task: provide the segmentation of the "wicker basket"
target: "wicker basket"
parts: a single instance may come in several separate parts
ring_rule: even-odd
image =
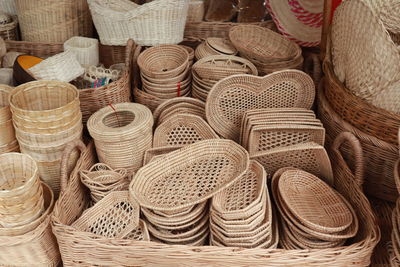
[[[6,13],[13,15],[16,15],[17,13],[17,11],[15,5],[15,0],[3,0],[1,1],[0,2],[0,10],[1,10]]]
[[[1,24],[0,27],[0,37],[4,39],[5,40],[18,40],[18,21],[17,17],[12,17],[10,22],[6,24]]]
[[[72,51],[68,50],[64,52],[48,58],[44,60],[36,65],[28,69],[32,76],[38,80],[57,80],[66,82],[70,82],[80,76],[84,73],[84,69],[83,69]]]
[[[200,22],[202,22],[204,17],[205,11],[205,5],[204,0],[190,0],[189,5],[189,7],[187,17],[187,23]]]
[[[90,37],[93,33],[93,29],[89,9],[85,0],[65,0],[59,1],[41,0],[37,1],[23,0],[15,0],[22,34],[22,40],[34,42],[49,42],[53,43],[60,42],[64,42],[73,36],[86,36]]]
[[[189,4],[189,0],[156,0],[142,5],[138,5],[127,0],[101,1],[103,0],[90,0],[89,4],[95,26],[100,36],[101,43],[108,45],[125,45],[128,39],[131,38],[140,45],[147,46],[151,46],[163,44],[177,44],[183,40],[183,35]]]
[[[319,117],[323,123],[326,130],[326,144],[328,148],[338,134],[344,131],[348,131],[354,134],[360,141],[363,148],[364,161],[366,166],[365,171],[365,178],[364,189],[367,194],[393,202],[397,200],[398,194],[393,176],[393,169],[398,158],[398,146],[386,142],[359,130],[347,122],[333,109],[332,104],[333,98],[330,96],[330,102],[327,101],[324,92],[322,83],[325,83],[325,93],[330,84],[323,80],[321,80],[320,89],[318,93],[318,111]],[[352,150],[345,144],[342,150],[345,156],[350,159],[354,158]],[[349,161],[350,167],[354,166],[353,161]],[[325,79],[329,79],[328,75]],[[371,121],[373,118],[371,113]],[[352,105],[356,104],[353,101]],[[382,128],[383,131],[387,128]]]
[[[336,161],[336,189],[354,206],[358,207],[357,215],[360,219],[360,229],[356,237],[349,246],[344,246],[332,249],[296,250],[289,250],[277,249],[273,250],[257,249],[240,249],[228,247],[197,247],[181,245],[169,245],[152,242],[143,242],[120,240],[94,239],[75,230],[71,225],[82,213],[90,200],[85,188],[80,182],[78,174],[80,170],[88,169],[94,164],[95,158],[93,144],[89,145],[87,149],[81,143],[78,147],[84,151],[76,167],[69,177],[68,182],[65,175],[63,179],[63,192],[56,204],[52,218],[53,229],[59,243],[64,265],[68,266],[81,265],[110,265],[131,266],[133,261],[137,265],[147,265],[170,266],[179,261],[185,266],[224,265],[232,265],[232,261],[236,266],[290,266],[294,267],[303,266],[312,266],[316,267],[338,265],[349,266],[353,265],[362,266],[369,266],[371,254],[380,237],[378,228],[375,224],[375,219],[368,201],[359,188],[359,184],[363,180],[355,180],[343,161]],[[71,143],[72,148],[76,145]]]
[[[91,65],[97,66],[99,63],[99,47],[97,39],[75,36],[67,40],[64,44],[64,51],[70,51],[74,53],[78,61],[82,66],[87,67]]]

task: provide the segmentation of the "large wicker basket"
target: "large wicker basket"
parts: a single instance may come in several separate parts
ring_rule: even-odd
[[[23,41],[44,42],[63,42],[74,36],[86,36],[91,37],[93,30],[89,9],[86,0],[62,0],[58,1],[44,0],[38,0],[34,1],[28,0],[15,0]]]
[[[96,239],[76,230],[71,225],[82,213],[91,200],[87,190],[81,183],[78,174],[80,170],[89,169],[95,160],[95,151],[92,143],[86,149],[82,143],[71,143],[63,156],[68,157],[68,153],[76,146],[84,152],[69,178],[65,174],[62,183],[63,187],[61,195],[55,207],[52,219],[53,230],[58,240],[64,266],[74,266],[78,265],[91,266],[99,265],[106,266],[129,266],[133,264],[137,266],[172,266],[178,264],[182,266],[298,266],[369,266],[372,251],[380,237],[380,232],[375,223],[375,219],[368,201],[358,186],[363,182],[358,170],[355,178],[340,156],[337,147],[347,140],[345,136],[337,140],[335,150],[339,157],[335,168],[336,172],[335,188],[357,209],[360,222],[360,229],[356,237],[352,240],[351,245],[328,249],[320,250],[244,249],[228,247],[218,247],[210,246],[196,247],[181,245],[169,245],[152,242],[147,242],[117,239]],[[352,138],[351,142],[359,150],[358,143]]]
[[[393,169],[398,158],[398,150],[397,146],[383,141],[360,130],[353,126],[337,113],[332,106],[332,97],[328,103],[323,90],[323,84],[332,84],[328,81],[330,78],[329,73],[321,82],[318,94],[318,114],[326,129],[326,142],[329,153],[329,147],[338,134],[344,131],[348,131],[354,134],[360,141],[364,151],[365,173],[365,178],[364,189],[366,193],[375,197],[394,202],[398,195],[393,175]],[[352,150],[347,146],[343,146],[343,154],[349,159],[353,158]],[[350,166],[354,165],[350,159]],[[327,90],[325,86],[325,92]]]

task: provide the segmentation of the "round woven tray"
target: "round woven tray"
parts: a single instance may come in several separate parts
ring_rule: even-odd
[[[274,73],[264,77],[259,77],[248,75],[234,75],[226,78],[216,83],[208,95],[206,106],[206,113],[208,122],[215,131],[223,137],[235,140],[239,140],[240,130],[240,124],[244,112],[250,109],[265,108],[283,108],[287,107],[310,108],[314,102],[315,88],[313,81],[308,75],[300,71],[292,70],[287,70]]]
[[[205,121],[200,117],[195,115],[185,114],[178,114],[172,116],[159,125],[156,129],[154,133],[153,143],[153,147],[174,146],[182,146],[194,143],[202,140],[211,139],[218,139],[219,137]]]
[[[160,105],[158,107],[153,113],[154,119],[157,124],[158,118],[163,111],[167,108],[172,107],[176,105],[181,103],[186,104],[186,103],[195,105],[204,110],[205,108],[205,103],[199,100],[189,97],[178,97],[167,100]]]
[[[248,154],[244,149],[232,141],[228,140],[213,139],[202,141],[186,146],[179,150],[169,153],[167,158],[158,159],[153,161],[142,168],[138,171],[133,182],[130,186],[130,190],[131,196],[138,200],[141,206],[157,210],[176,210],[191,206],[206,200],[233,183],[243,174],[248,167],[249,163]],[[187,195],[185,199],[176,198],[177,195]]]

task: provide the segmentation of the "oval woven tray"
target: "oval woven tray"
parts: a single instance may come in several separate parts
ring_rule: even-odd
[[[213,139],[201,141],[191,145],[186,146],[176,151],[169,153],[167,158],[157,159],[143,167],[139,170],[130,186],[130,193],[132,197],[138,200],[141,206],[157,210],[178,210],[204,201],[235,182],[246,170],[249,165],[249,157],[247,152],[242,147],[230,140],[225,140]],[[176,197],[185,195],[185,198]]]
[[[287,70],[273,73],[264,77],[260,77],[248,75],[235,75],[225,78],[214,85],[208,96],[206,104],[206,114],[209,123],[217,133],[226,138],[238,140],[240,133],[240,126],[242,118],[244,112],[250,109],[265,108],[287,108],[292,107],[305,108],[309,109],[313,105],[315,94],[315,87],[311,78],[303,72],[295,70]]]

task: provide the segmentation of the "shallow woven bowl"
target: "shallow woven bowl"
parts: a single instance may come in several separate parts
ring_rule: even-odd
[[[262,62],[270,62],[293,59],[302,49],[297,44],[289,40],[283,36],[269,29],[254,25],[240,25],[238,26],[232,27],[229,33],[229,38],[241,55],[242,55],[249,59],[255,59]]]
[[[163,79],[171,78],[176,76],[183,72],[187,66],[189,61],[189,55],[188,51],[184,48],[178,45],[160,45],[162,46],[153,47],[146,50],[139,55],[137,62],[141,71],[147,76],[152,78]]]
[[[79,93],[77,88],[71,84],[57,81],[34,81],[19,86],[13,89],[10,94],[10,103],[11,111],[21,117],[26,117],[32,120],[43,120],[60,119],[60,116],[67,116],[70,114],[75,112],[78,107],[79,110]]]
[[[138,200],[141,206],[152,209],[166,211],[182,209],[204,201],[233,183],[245,172],[249,165],[249,157],[247,152],[243,148],[232,141],[219,139],[211,139],[198,142],[169,153],[167,158],[156,159],[140,169],[137,173],[130,186],[130,193],[132,197]],[[180,196],[186,196],[184,199]]]

